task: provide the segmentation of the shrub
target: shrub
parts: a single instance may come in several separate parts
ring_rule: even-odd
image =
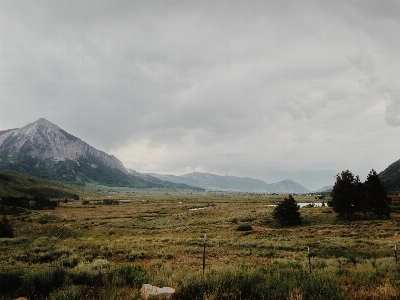
[[[23,273],[21,269],[14,269],[10,268],[12,269],[0,269],[0,285],[2,292],[8,292],[13,291],[18,289],[22,283],[22,278],[20,277],[24,274]]]
[[[239,225],[236,230],[237,231],[251,231],[253,230],[252,226],[248,225]]]
[[[49,295],[51,300],[78,300],[82,299],[82,293],[81,289],[77,286],[71,285],[66,285],[54,291]]]
[[[122,264],[114,269],[110,272],[110,276],[113,282],[116,282],[115,278],[118,277],[120,278],[119,282],[123,285],[128,285],[132,286],[136,288],[140,288],[143,284],[149,281],[149,278],[146,273],[142,268],[142,267],[138,265]]]
[[[13,232],[13,228],[12,226],[5,215],[4,213],[2,220],[0,220],[0,238],[13,238],[14,236]]]
[[[101,283],[101,278],[103,273],[109,270],[110,265],[110,261],[103,259],[94,259],[93,262],[89,263],[82,262],[78,264],[75,268],[69,271],[69,274],[74,284],[83,285],[93,285]]]
[[[106,205],[118,205],[120,203],[119,200],[105,199],[103,199],[102,203]]]
[[[27,295],[33,297],[31,298],[41,296],[41,298],[46,298],[54,288],[62,287],[66,277],[66,273],[65,269],[59,266],[44,266],[39,268],[35,269],[29,273],[25,274],[23,277],[22,287],[22,291]]]

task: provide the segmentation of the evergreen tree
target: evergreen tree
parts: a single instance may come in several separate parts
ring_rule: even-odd
[[[281,225],[284,226],[288,226],[297,225],[302,223],[302,219],[300,216],[299,210],[299,206],[295,200],[292,196],[293,195],[289,195],[289,198],[285,198],[283,202],[279,203],[274,210],[273,214],[273,218]]]
[[[365,182],[366,202],[369,209],[371,211],[380,218],[384,217],[382,216],[390,217],[390,213],[391,209],[390,206],[391,200],[386,191],[384,187],[381,183],[378,175],[375,170],[371,170],[367,177]]]
[[[0,220],[0,238],[12,238],[14,237],[13,233],[13,229],[4,213],[3,216],[2,220]]]
[[[330,202],[330,206],[332,206],[334,211],[339,214],[340,217],[347,217],[352,216],[355,212],[360,211],[361,203],[361,187],[359,179],[352,174],[348,169],[340,174],[336,175],[336,181],[332,193],[332,199]]]

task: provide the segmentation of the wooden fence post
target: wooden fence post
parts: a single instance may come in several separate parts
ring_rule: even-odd
[[[204,244],[203,259],[203,276],[205,271],[205,267],[206,251],[206,233],[204,233]]]

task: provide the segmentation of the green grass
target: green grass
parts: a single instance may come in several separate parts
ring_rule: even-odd
[[[337,220],[335,213],[325,213],[332,208],[322,207],[303,208],[299,210],[305,222],[301,226],[281,228],[272,219],[273,207],[269,206],[285,197],[261,195],[158,194],[102,192],[98,195],[86,196],[89,204],[78,201],[61,202],[54,210],[30,211],[16,211],[8,217],[14,228],[15,239],[0,239],[0,299],[9,299],[25,296],[33,299],[138,299],[141,284],[145,282],[159,286],[170,286],[176,289],[176,299],[395,299],[400,297],[400,268],[394,263],[393,246],[398,240],[399,215],[393,214],[392,219],[380,220],[374,219],[349,221]],[[204,233],[207,233],[206,262],[205,276],[202,273],[202,266]],[[307,247],[311,248],[311,275],[308,264]],[[251,226],[252,231],[237,231],[238,226]],[[304,197],[293,198],[307,202],[314,199]],[[188,210],[196,207],[202,210]]]

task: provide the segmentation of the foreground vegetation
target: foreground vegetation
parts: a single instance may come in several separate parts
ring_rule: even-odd
[[[346,221],[338,219],[330,207],[304,207],[299,210],[303,221],[303,225],[288,228],[280,227],[271,216],[275,207],[269,206],[283,200],[286,196],[246,195],[223,195],[169,194],[159,195],[117,194],[113,193],[77,201],[61,202],[54,210],[17,210],[6,215],[13,226],[14,238],[0,238],[0,299],[11,299],[23,296],[32,299],[138,299],[140,284],[147,283],[159,286],[170,286],[176,289],[176,299],[396,299],[400,297],[400,270],[394,258],[393,246],[398,242],[399,215],[395,206],[389,219],[377,219],[371,214],[366,219]],[[207,253],[205,275],[202,271],[203,233],[207,233]],[[315,200],[310,197],[295,197],[296,201],[303,202]],[[311,269],[309,265],[307,246],[311,249]]]

